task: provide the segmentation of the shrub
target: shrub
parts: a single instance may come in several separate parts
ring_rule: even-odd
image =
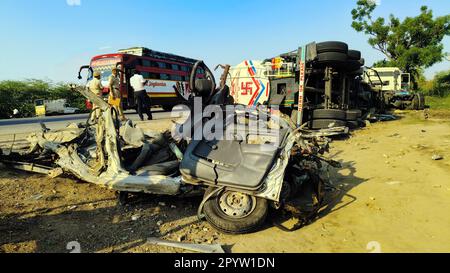
[[[85,107],[85,99],[80,93],[72,92],[68,84],[60,83],[55,84],[51,82],[42,80],[30,79],[31,80],[19,81],[0,81],[0,118],[9,118],[12,114],[14,109],[18,109],[22,117],[31,117],[35,115],[35,101],[38,99],[52,100],[57,99],[66,99],[69,105],[83,110]]]

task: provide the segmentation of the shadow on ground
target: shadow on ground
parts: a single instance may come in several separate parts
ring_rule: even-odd
[[[205,222],[198,221],[196,214],[202,197],[182,198],[148,195],[135,195],[126,206],[119,205],[115,196],[90,202],[68,203],[59,206],[26,211],[20,213],[4,214],[0,216],[0,251],[9,252],[69,253],[67,244],[74,241],[80,244],[82,252],[123,252],[134,250],[142,252],[181,251],[176,249],[163,249],[145,244],[148,237],[158,237],[174,241],[181,240],[188,243],[219,243],[224,236],[215,231]],[[357,177],[353,162],[340,162],[348,175],[343,175],[339,170],[331,168],[328,175],[337,190],[329,193],[327,202],[318,217],[322,218],[355,202],[357,197],[349,195],[350,190],[367,181]],[[277,211],[272,211],[264,228],[272,228],[274,221],[280,222],[287,216]],[[225,251],[230,251],[233,246],[225,246]],[[82,187],[86,184],[74,184],[73,187]],[[138,218],[133,221],[133,215]]]
[[[82,252],[124,252],[140,246],[148,248],[145,252],[158,252],[158,249],[144,246],[148,237],[163,237],[199,222],[195,217],[196,211],[195,205],[201,201],[196,198],[185,200],[148,196],[139,202],[125,206],[116,204],[116,199],[112,199],[66,204],[64,206],[34,210],[16,214],[9,214],[0,216],[0,252],[26,252],[49,253],[69,253],[71,248],[67,247],[70,242],[79,242]],[[160,206],[160,202],[164,202],[168,205]],[[156,224],[161,221],[163,228]],[[133,221],[133,216],[140,218]],[[183,220],[183,224],[179,224],[179,220]],[[87,205],[95,208],[86,208]]]
[[[348,206],[357,201],[357,197],[353,196],[349,193],[353,188],[357,187],[368,180],[356,176],[356,170],[354,166],[355,162],[345,162],[341,160],[339,162],[342,167],[340,169],[329,166],[328,172],[323,175],[323,179],[330,181],[331,187],[327,187],[325,197],[321,208],[317,217],[308,224],[313,224],[314,222],[331,214],[339,210],[343,210]],[[284,212],[279,212],[277,211],[270,216],[270,221],[266,224],[265,229],[271,228],[275,225],[278,226],[282,223],[292,219],[292,214]],[[293,228],[292,223],[291,226],[282,225],[286,228]],[[348,174],[344,175],[341,172],[348,171]]]

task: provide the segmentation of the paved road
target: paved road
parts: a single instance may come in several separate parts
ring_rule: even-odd
[[[71,123],[77,123],[84,122],[88,119],[88,114],[75,114],[77,115],[56,116],[50,117],[28,118],[20,119],[0,120],[0,144],[3,142],[11,141],[16,134],[16,139],[24,139],[29,133],[41,130],[40,122],[44,122],[47,128],[55,130],[64,128]],[[172,119],[171,112],[165,112],[160,109],[156,109],[152,111],[154,119],[158,121],[164,120],[168,121]],[[125,113],[127,117],[135,122],[139,121],[138,115],[133,111]]]

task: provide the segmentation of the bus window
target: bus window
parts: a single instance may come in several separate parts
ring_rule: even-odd
[[[158,67],[162,69],[166,69],[166,63],[161,62],[157,62]]]
[[[180,70],[179,65],[175,64],[172,64],[171,67],[172,70],[179,71]]]
[[[141,72],[141,76],[142,75],[144,79],[148,79],[150,74],[149,72]]]
[[[174,81],[182,81],[182,77],[179,75],[170,75],[170,79]]]
[[[150,72],[143,72],[141,73],[144,78],[147,79],[158,79],[160,78],[159,74]]]
[[[149,60],[142,60],[142,66],[147,67],[158,67],[158,64],[156,62]]]
[[[87,80],[90,81],[93,79],[93,71],[90,69],[88,69],[88,73]]]
[[[101,73],[101,81],[108,81],[110,76],[112,75],[112,68],[103,68],[106,70],[96,70]]]
[[[160,74],[154,73],[149,73],[149,79],[160,79]]]
[[[185,72],[189,72],[189,68],[186,66],[181,66],[181,71]]]
[[[169,80],[169,75],[165,74],[161,74],[160,77],[161,80]]]

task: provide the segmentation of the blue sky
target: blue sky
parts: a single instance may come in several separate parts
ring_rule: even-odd
[[[104,53],[111,53],[121,48],[136,46],[145,46],[153,49],[205,60],[211,68],[219,63],[237,64],[246,59],[261,59],[294,49],[301,45],[312,41],[341,40],[345,41],[353,48],[361,50],[368,64],[383,58],[381,54],[371,48],[367,43],[367,36],[361,33],[356,33],[351,27],[351,11],[357,0],[321,0],[317,1],[271,0],[121,0],[0,0],[1,62],[0,79],[48,78],[54,81],[69,81],[76,82],[76,74],[80,65],[87,64],[92,56]],[[450,0],[382,0],[374,15],[387,17],[391,12],[401,18],[418,14],[421,5],[426,5],[433,9],[435,17],[450,13]],[[441,70],[450,69],[450,61],[445,61],[427,70],[428,77]],[[444,41],[445,52],[450,52],[450,39],[448,36]]]

